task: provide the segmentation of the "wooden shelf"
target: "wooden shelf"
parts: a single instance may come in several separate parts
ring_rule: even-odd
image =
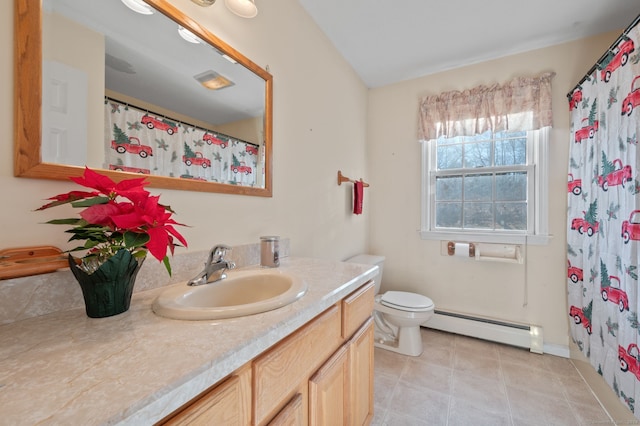
[[[38,246],[36,247],[31,247],[13,248],[0,250],[0,279],[7,279],[34,275],[53,272],[59,269],[68,268],[68,259],[59,248],[51,246]]]

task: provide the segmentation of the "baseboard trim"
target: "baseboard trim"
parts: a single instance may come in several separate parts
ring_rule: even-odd
[[[570,358],[570,350],[568,346],[564,345],[551,344],[545,343],[543,346],[543,353],[553,355],[560,357],[566,358]]]

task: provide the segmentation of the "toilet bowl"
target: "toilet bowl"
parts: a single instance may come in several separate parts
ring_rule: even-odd
[[[374,278],[375,292],[374,313],[373,311],[375,334],[374,346],[411,356],[419,356],[423,351],[423,344],[420,329],[420,325],[431,318],[434,312],[434,304],[428,297],[416,293],[400,291],[389,291],[379,294],[384,258],[383,256],[378,256],[362,254],[349,258],[346,262],[374,265],[379,266],[379,274]]]

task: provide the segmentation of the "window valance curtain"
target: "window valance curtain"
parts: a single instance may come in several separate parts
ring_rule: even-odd
[[[419,105],[418,139],[423,140],[436,139],[441,136],[450,137],[479,134],[488,130],[497,131],[513,130],[524,131],[552,126],[551,87],[551,80],[555,73],[549,72],[535,77],[518,77],[502,85],[480,86],[463,91],[452,91],[422,98]]]

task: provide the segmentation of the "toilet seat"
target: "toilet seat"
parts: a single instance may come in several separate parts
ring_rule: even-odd
[[[433,301],[426,296],[415,293],[399,291],[386,291],[379,300],[381,304],[390,308],[411,312],[426,312],[434,309]]]

